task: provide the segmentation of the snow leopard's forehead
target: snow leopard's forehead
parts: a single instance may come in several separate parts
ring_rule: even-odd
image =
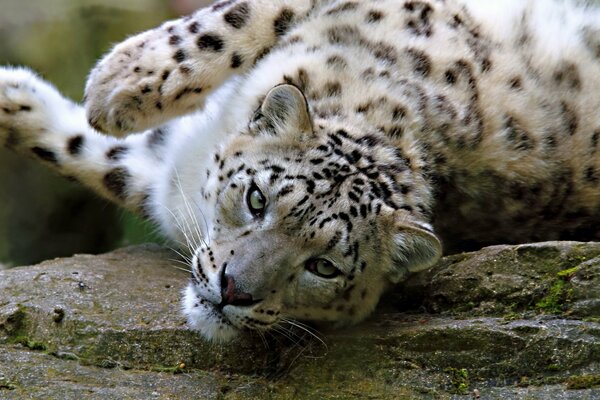
[[[217,165],[216,180],[220,185],[216,192],[224,190],[226,185],[236,185],[232,178],[243,176],[247,180],[253,180],[267,188],[278,199],[282,200],[289,196],[302,194],[293,210],[293,215],[300,216],[308,214],[310,209],[325,210],[335,208],[342,209],[353,218],[376,214],[383,208],[391,210],[404,210],[419,218],[427,217],[431,209],[427,201],[429,195],[422,187],[422,182],[415,182],[415,172],[421,160],[411,154],[407,154],[380,137],[364,131],[351,132],[346,129],[315,127],[324,131],[315,136],[290,146],[286,139],[275,136],[260,138],[247,138],[243,135],[215,154],[214,161]]]

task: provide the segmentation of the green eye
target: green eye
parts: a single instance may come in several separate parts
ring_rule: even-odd
[[[324,278],[329,279],[333,278],[337,276],[341,273],[331,262],[327,260],[322,258],[316,259],[311,259],[306,262],[305,266],[308,271],[316,275]]]
[[[247,199],[246,199],[248,207],[252,214],[256,217],[260,217],[264,215],[264,211],[266,207],[266,199],[263,194],[254,183],[250,188],[247,195]]]

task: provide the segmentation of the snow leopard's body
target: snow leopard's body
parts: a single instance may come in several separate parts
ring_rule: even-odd
[[[185,311],[191,326],[212,339],[230,339],[240,328],[267,329],[287,318],[344,323],[358,322],[372,311],[383,290],[410,272],[431,266],[441,254],[440,238],[447,250],[490,244],[556,239],[595,240],[600,233],[600,12],[557,1],[351,0],[228,0],[129,39],[115,48],[92,72],[86,91],[87,118],[83,108],[64,99],[51,87],[25,70],[0,69],[0,137],[5,146],[36,156],[63,174],[75,178],[111,200],[153,219],[171,239],[191,242],[193,278],[185,294]],[[149,128],[121,139],[98,134],[97,129],[117,135]]]

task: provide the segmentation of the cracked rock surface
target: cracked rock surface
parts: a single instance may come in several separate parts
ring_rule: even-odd
[[[226,345],[212,345],[187,329],[179,310],[180,292],[188,280],[187,274],[176,268],[175,255],[158,246],[148,245],[125,248],[99,256],[83,255],[47,261],[39,265],[0,270],[0,399],[341,399],[472,399],[600,399],[600,243],[547,242],[529,245],[488,247],[477,252],[447,256],[434,268],[411,277],[383,300],[375,315],[359,326],[336,331],[320,330],[320,341],[302,331],[290,330],[287,335],[267,335],[266,340],[250,336]]]

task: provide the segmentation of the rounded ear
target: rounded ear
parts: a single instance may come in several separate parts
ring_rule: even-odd
[[[288,84],[281,84],[271,89],[267,94],[262,104],[255,117],[255,121],[261,119],[264,125],[270,127],[270,133],[277,135],[284,134],[292,134],[296,136],[303,133],[312,133],[312,125],[307,102],[302,92],[295,86]]]
[[[442,254],[442,246],[440,241],[433,232],[429,224],[418,223],[404,216],[395,215],[395,232],[393,236],[393,240],[391,254],[393,262],[390,279],[393,283],[397,283],[408,273],[421,271],[431,267],[438,261]]]

